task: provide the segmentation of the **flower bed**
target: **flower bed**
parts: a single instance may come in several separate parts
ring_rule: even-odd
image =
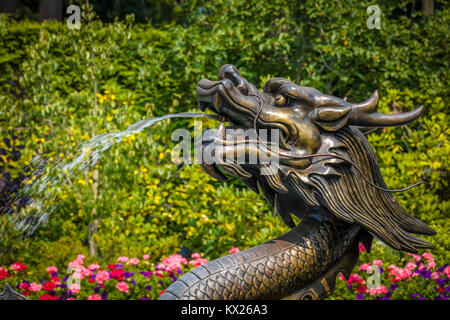
[[[0,267],[0,288],[7,282],[16,287],[17,291],[31,299],[50,300],[86,300],[129,299],[151,300],[157,299],[162,292],[182,275],[190,270],[207,262],[199,253],[193,253],[189,260],[178,254],[173,254],[156,264],[150,262],[150,255],[144,254],[141,258],[121,256],[115,262],[103,267],[95,263],[85,264],[85,256],[79,255],[67,265],[67,270],[61,270],[54,266],[47,266],[47,276],[38,280],[35,274],[28,269],[26,265],[20,262],[13,263],[8,267],[4,266]],[[340,295],[344,298],[355,299],[375,299],[379,300],[400,299],[434,299],[447,300],[450,294],[450,288],[448,284],[450,268],[447,264],[437,269],[432,253],[424,253],[421,255],[409,254],[410,259],[403,267],[387,264],[380,260],[369,261],[362,263],[355,269],[359,272],[352,273],[347,280],[340,274],[334,298]],[[368,260],[364,247],[360,245],[361,260]],[[229,253],[237,253],[239,248],[230,248]]]
[[[150,255],[144,254],[141,258],[121,256],[115,262],[103,267],[96,263],[86,264],[84,255],[79,255],[69,263],[66,270],[61,270],[54,266],[47,267],[47,277],[38,280],[25,264],[18,262],[12,264],[8,267],[0,265],[0,288],[3,288],[5,281],[15,286],[17,291],[31,299],[50,300],[84,300],[131,299],[150,300],[157,299],[162,292],[182,275],[190,270],[207,262],[199,253],[193,253],[190,260],[178,254],[173,254],[155,265],[149,261]],[[240,250],[232,247],[229,252],[234,253]]]
[[[447,300],[450,295],[450,286],[448,285],[450,270],[450,266],[447,264],[436,269],[435,259],[431,253],[426,252],[421,255],[408,253],[410,259],[401,267],[378,260],[368,261],[359,265],[356,272],[351,274],[347,280],[341,273],[339,276],[337,294],[341,293],[344,298],[352,297],[358,300],[366,299],[371,300],[409,299],[427,300],[429,299],[440,300]],[[361,260],[367,260],[368,256],[363,245],[360,243],[360,248]],[[347,293],[339,289],[343,282],[346,286]]]

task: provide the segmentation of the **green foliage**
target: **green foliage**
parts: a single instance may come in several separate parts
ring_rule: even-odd
[[[271,76],[287,77],[303,85],[313,86],[324,92],[358,102],[366,99],[374,89],[380,89],[380,112],[391,113],[411,110],[423,103],[426,114],[412,125],[380,130],[368,135],[389,188],[401,188],[422,179],[430,183],[396,195],[401,204],[412,214],[424,221],[437,231],[437,236],[424,238],[437,246],[433,251],[438,265],[449,261],[448,176],[449,134],[448,95],[448,8],[443,8],[424,20],[418,10],[408,14],[407,1],[382,1],[379,5],[382,12],[381,29],[367,30],[367,4],[355,0],[342,4],[326,1],[270,1],[208,1],[200,7],[195,1],[180,8],[185,24],[162,23],[158,26],[136,23],[130,15],[123,21],[102,24],[85,5],[81,30],[69,30],[64,23],[13,22],[0,15],[0,134],[2,138],[21,137],[24,148],[18,161],[13,163],[9,157],[0,157],[2,170],[15,178],[38,152],[52,162],[73,160],[78,154],[78,146],[98,134],[123,130],[138,120],[170,113],[196,110],[195,84],[202,78],[215,78],[221,64],[234,63],[251,82],[260,85]],[[212,180],[195,165],[179,168],[169,160],[174,146],[169,134],[177,127],[193,127],[193,120],[167,120],[112,147],[96,166],[57,186],[57,206],[46,227],[37,231],[32,238],[15,244],[11,251],[0,258],[0,264],[8,264],[20,259],[36,269],[43,269],[49,258],[62,262],[79,253],[88,254],[89,227],[98,222],[94,236],[99,256],[105,259],[151,251],[155,259],[169,255],[184,245],[194,251],[204,252],[212,259],[225,254],[231,246],[245,248],[262,243],[288,230],[278,218],[272,218],[271,209],[261,196],[252,193],[238,182],[220,183]],[[373,252],[372,257],[387,260],[404,254],[383,249]],[[0,226],[6,227],[7,215],[2,215]],[[209,120],[203,120],[205,126],[216,125]],[[95,179],[95,169],[99,174],[97,188]],[[2,140],[0,148],[7,149]]]

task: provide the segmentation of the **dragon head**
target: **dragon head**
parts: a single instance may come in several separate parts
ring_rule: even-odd
[[[216,179],[225,180],[223,171],[243,180],[246,185],[256,192],[261,191],[285,222],[290,226],[294,226],[291,214],[301,217],[314,207],[323,207],[339,218],[350,223],[357,223],[395,249],[414,252],[419,248],[431,247],[429,243],[407,233],[434,234],[433,230],[417,219],[408,214],[395,200],[391,193],[380,190],[387,187],[382,179],[375,155],[363,133],[368,128],[404,125],[418,118],[423,113],[423,106],[411,112],[391,115],[376,112],[379,96],[377,91],[366,101],[356,104],[323,93],[313,88],[298,85],[284,78],[269,79],[261,91],[243,77],[235,66],[228,64],[220,68],[217,81],[202,79],[197,86],[198,104],[203,111],[208,108],[231,124],[227,127],[222,123],[203,143],[203,148],[214,155],[215,162],[202,163],[203,169]],[[260,159],[277,159],[269,163]],[[382,188],[374,188],[367,180]],[[263,129],[268,130],[266,134],[261,134]]]

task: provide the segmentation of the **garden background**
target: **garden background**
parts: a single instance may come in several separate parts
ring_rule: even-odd
[[[110,148],[96,166],[84,171],[55,187],[55,209],[46,224],[22,241],[11,241],[11,219],[19,210],[12,201],[20,188],[35,178],[29,162],[38,154],[52,163],[71,160],[78,155],[79,146],[97,134],[123,130],[136,121],[169,113],[197,110],[195,84],[202,78],[216,78],[219,67],[226,63],[234,64],[249,81],[261,87],[269,77],[280,76],[354,102],[364,101],[377,88],[381,94],[379,110],[385,113],[405,112],[424,104],[425,115],[408,126],[378,130],[367,136],[377,155],[383,176],[389,188],[401,188],[422,180],[429,183],[395,195],[400,203],[412,214],[437,231],[437,235],[423,237],[436,247],[415,257],[395,251],[375,240],[371,254],[363,253],[351,279],[337,281],[337,289],[330,299],[423,298],[447,298],[450,254],[448,181],[449,87],[449,9],[445,1],[435,1],[433,13],[424,16],[419,1],[377,1],[381,14],[381,29],[367,29],[367,2],[352,0],[340,3],[326,0],[286,1],[131,1],[81,1],[65,1],[63,5],[80,4],[82,13],[81,28],[70,30],[64,20],[38,22],[35,7],[27,1],[20,1],[15,18],[0,14],[0,233],[0,289],[6,281],[31,298],[79,298],[154,299],[180,274],[195,266],[229,253],[260,244],[280,235],[288,230],[261,196],[253,193],[237,180],[221,183],[214,181],[196,165],[176,165],[171,162],[171,153],[176,143],[171,141],[171,132],[176,128],[193,128],[193,120],[170,120],[130,137]],[[375,293],[364,287],[374,265],[382,267],[381,282],[384,288]],[[83,269],[80,288],[67,288],[69,262]],[[211,120],[202,120],[205,126],[216,126]]]

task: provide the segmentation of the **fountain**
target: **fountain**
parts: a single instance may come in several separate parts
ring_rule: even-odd
[[[436,233],[424,223],[408,214],[393,197],[392,193],[404,191],[419,184],[397,190],[389,190],[383,181],[373,150],[364,135],[374,127],[399,126],[415,120],[422,114],[423,108],[402,114],[386,115],[377,112],[378,96],[377,91],[365,102],[354,104],[311,88],[299,86],[284,78],[271,78],[260,91],[245,79],[233,65],[224,65],[219,69],[219,81],[201,80],[197,85],[198,102],[202,111],[209,109],[213,114],[187,112],[138,121],[123,131],[98,135],[82,146],[74,161],[59,163],[24,188],[21,195],[29,198],[30,214],[17,216],[13,223],[19,239],[31,234],[48,219],[53,210],[52,203],[56,196],[50,190],[54,186],[64,182],[67,177],[96,164],[106,150],[126,137],[139,132],[161,120],[184,117],[208,117],[222,121],[217,130],[206,132],[201,142],[202,152],[211,154],[214,161],[200,163],[204,171],[214,178],[223,181],[227,180],[225,173],[240,179],[252,190],[263,195],[282,219],[293,230],[275,239],[255,247],[211,261],[182,276],[159,297],[163,300],[185,299],[322,299],[333,292],[337,274],[341,272],[348,277],[358,258],[358,246],[361,242],[369,249],[374,235],[392,248],[409,252],[433,246],[429,243],[409,233],[431,235]],[[0,299],[24,299],[7,285]],[[47,164],[41,156],[32,162],[39,174]],[[302,220],[296,226],[292,219],[291,213]],[[272,130],[271,135],[263,134],[265,130]]]

